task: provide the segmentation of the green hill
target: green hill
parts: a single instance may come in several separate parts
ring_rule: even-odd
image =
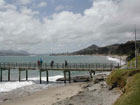
[[[133,41],[128,41],[128,42],[120,44],[115,44],[103,47],[99,47],[95,45],[90,46],[81,50],[73,52],[72,54],[77,55],[86,55],[99,54],[110,55],[108,54],[123,55],[130,55],[134,54],[135,48],[135,42]],[[140,41],[137,41],[137,46],[139,53],[140,51]]]

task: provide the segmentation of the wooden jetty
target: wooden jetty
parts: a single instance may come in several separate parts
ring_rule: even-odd
[[[10,81],[10,74],[11,70],[17,69],[19,72],[19,81],[21,81],[21,75],[22,71],[25,71],[26,73],[26,80],[28,80],[28,71],[31,70],[39,70],[40,79],[40,83],[42,83],[42,72],[46,72],[46,83],[50,82],[49,81],[49,72],[47,71],[63,71],[64,75],[64,83],[66,83],[66,76],[67,76],[66,74],[68,73],[69,82],[71,82],[71,71],[88,71],[90,75],[91,79],[92,78],[96,71],[113,71],[111,70],[118,68],[119,70],[119,63],[117,66],[112,63],[108,64],[110,63],[103,63],[105,64],[98,63],[94,64],[96,63],[69,63],[66,67],[65,64],[63,64],[57,63],[52,66],[51,66],[46,63],[41,64],[43,65],[37,65],[37,63],[0,63],[0,81],[2,82],[3,71],[6,70],[8,71],[8,81]]]

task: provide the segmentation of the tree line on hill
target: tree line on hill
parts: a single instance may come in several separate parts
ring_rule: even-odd
[[[128,60],[134,57],[135,56],[135,42],[133,41],[128,41],[128,42],[120,44],[115,44],[102,47],[99,47],[95,45],[92,45],[88,47],[78,51],[76,51],[70,54],[77,55],[90,55],[94,54],[107,55],[126,55],[130,57],[131,58],[127,58]],[[138,52],[140,52],[140,41],[139,39],[136,43],[138,44],[136,44],[137,46]]]

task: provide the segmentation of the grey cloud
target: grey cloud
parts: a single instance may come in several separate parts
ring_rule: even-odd
[[[138,0],[124,0],[120,0],[116,4],[116,1],[112,0],[96,0],[91,8],[84,11],[84,15],[71,13],[73,12],[63,11],[53,15],[51,19],[46,18],[42,19],[45,20],[41,23],[39,19],[34,18],[34,14],[35,12],[28,8],[24,8],[20,13],[15,9],[11,5],[12,10],[7,9],[7,11],[0,11],[0,39],[1,49],[11,49],[9,48],[16,49],[23,49],[36,53],[59,52],[67,52],[77,50],[88,46],[92,44],[96,44],[100,46],[117,43],[121,43],[125,41],[134,39],[134,24],[137,29],[137,36],[140,40],[140,10],[140,5],[139,7],[140,1]],[[9,7],[4,7],[7,8]]]

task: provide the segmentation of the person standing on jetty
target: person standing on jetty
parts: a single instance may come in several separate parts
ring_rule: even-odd
[[[40,67],[40,60],[37,61],[38,67]]]
[[[42,66],[43,62],[43,61],[40,57],[40,66]]]
[[[69,66],[68,65],[67,60],[65,60],[65,67]]]
[[[51,61],[51,65],[50,63],[51,68],[53,68],[54,62],[55,61]]]

